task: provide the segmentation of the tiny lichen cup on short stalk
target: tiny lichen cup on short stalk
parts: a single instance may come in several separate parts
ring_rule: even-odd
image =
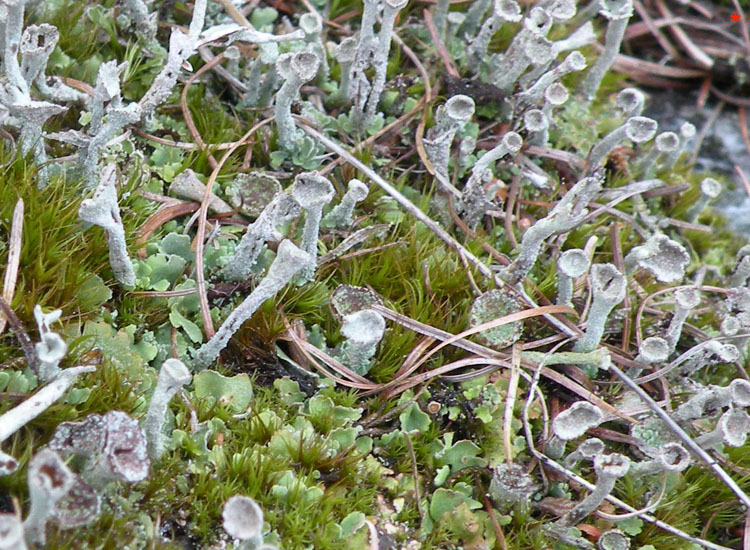
[[[553,420],[552,425],[553,437],[547,442],[545,449],[548,455],[554,458],[560,458],[564,453],[566,441],[575,439],[581,436],[589,429],[597,426],[604,421],[604,416],[600,408],[592,404],[585,401],[579,401],[564,411],[560,412]]]
[[[351,68],[356,56],[358,42],[355,37],[348,37],[341,41],[335,50],[334,56],[340,67],[340,81],[337,91],[331,97],[329,101],[334,105],[338,105],[345,102],[349,96],[350,76]]]
[[[516,81],[509,84],[503,89],[510,92],[522,73],[530,66],[533,68],[528,72],[529,79],[534,78],[545,70],[553,61],[556,55],[554,48],[554,44],[542,34],[533,34],[528,37],[525,43],[523,50],[523,62],[511,65],[510,70],[518,71],[515,77]],[[565,71],[570,67],[564,60],[558,67],[561,71]],[[548,71],[541,75],[552,73],[552,71]],[[505,74],[499,77],[504,78]]]
[[[40,342],[35,345],[39,362],[38,372],[36,373],[40,382],[45,383],[50,381],[56,377],[61,371],[59,367],[59,363],[64,357],[67,351],[67,345],[60,335],[50,330],[49,325],[59,319],[63,310],[55,310],[47,314],[43,313],[40,305],[36,305],[33,312],[35,317],[40,335]]]
[[[524,113],[524,124],[525,128],[529,134],[526,141],[530,145],[547,146],[548,136],[549,121],[541,109],[530,109]]]
[[[638,350],[639,352],[634,361],[645,366],[661,363],[667,360],[671,352],[669,344],[664,338],[657,336],[652,336],[642,340]],[[633,366],[627,372],[628,376],[635,377],[640,375],[641,368]]]
[[[627,474],[630,466],[630,460],[625,456],[618,453],[600,454],[594,458],[594,467],[597,477],[595,489],[587,497],[559,519],[557,524],[568,527],[577,525],[586,517],[595,511],[602,502],[612,491],[617,480]]]
[[[603,334],[607,319],[612,310],[625,298],[626,290],[626,278],[614,265],[608,264],[595,264],[591,267],[590,276],[590,286],[592,297],[592,302],[589,311],[584,335],[576,341],[573,350],[579,352],[593,351],[599,344]]]
[[[338,356],[345,365],[358,374],[364,376],[371,368],[372,358],[376,353],[378,344],[382,339],[385,329],[385,321],[382,315],[372,309],[364,309],[344,317],[344,322],[340,333],[347,338],[339,348]]]
[[[673,283],[681,280],[690,261],[690,257],[687,251],[682,245],[663,234],[653,234],[643,245],[635,246],[624,258],[624,266],[627,274],[633,273],[638,267],[653,274],[660,283]]]
[[[598,455],[604,452],[606,448],[602,440],[598,438],[589,438],[580,443],[576,449],[565,457],[563,464],[566,468],[573,468],[580,460],[593,460]]]
[[[587,173],[590,173],[602,166],[605,163],[607,156],[622,140],[627,138],[637,144],[646,142],[653,138],[657,130],[658,125],[656,121],[648,117],[636,116],[630,118],[621,126],[613,130],[603,138],[591,149],[587,160],[588,166]]]
[[[558,65],[552,69],[544,73],[531,87],[515,96],[516,101],[518,105],[531,105],[539,103],[543,95],[550,101],[547,91],[556,84],[559,79],[568,74],[581,71],[586,67],[586,61],[583,55],[577,51],[573,51]],[[552,97],[562,97],[557,88],[550,93],[556,94]],[[566,94],[565,99],[553,104],[560,105],[568,100]]]
[[[680,379],[690,377],[695,371],[719,364],[729,364],[737,362],[741,356],[739,349],[733,344],[722,342],[718,340],[708,340],[698,345],[694,346],[696,352],[689,350],[685,354],[687,358],[674,373],[670,373],[671,376]]]
[[[686,213],[686,220],[690,222],[695,222],[699,216],[712,200],[716,199],[721,194],[722,188],[721,183],[713,178],[708,177],[703,179],[700,185],[700,197],[690,209]]]
[[[483,23],[477,35],[471,42],[467,49],[467,59],[469,67],[472,71],[476,71],[482,60],[486,57],[488,47],[492,38],[503,22],[519,22],[522,18],[521,8],[515,0],[495,0],[492,13]]]
[[[669,154],[668,158],[665,161],[665,167],[669,169],[673,169],[681,153],[685,148],[687,142],[695,136],[697,131],[696,127],[691,122],[685,122],[680,126],[679,132],[681,139],[680,147],[676,150]]]
[[[675,350],[682,331],[683,326],[691,310],[697,307],[700,303],[701,299],[700,292],[695,288],[682,288],[675,291],[674,295],[676,306],[673,316],[663,338],[668,342],[670,354]]]
[[[276,102],[274,114],[278,132],[278,143],[281,148],[290,152],[294,150],[298,134],[291,111],[292,104],[297,97],[303,84],[313,79],[317,73],[320,62],[318,55],[309,51],[301,51],[299,52],[282,54],[276,61],[276,70],[284,81],[276,96]]]
[[[315,262],[317,258],[319,231],[323,207],[331,201],[335,194],[335,189],[329,180],[318,173],[314,171],[302,173],[296,176],[291,191],[292,196],[305,212],[305,221],[302,238],[301,249],[313,259],[313,266],[307,266],[301,272],[301,280],[307,281],[312,279],[315,269]]]
[[[744,409],[734,407],[730,407],[720,418],[715,429],[707,433],[695,438],[695,442],[703,448],[711,448],[723,443],[732,447],[740,447],[745,444],[747,437],[750,432],[750,417]]]
[[[325,46],[322,39],[323,22],[320,16],[315,13],[305,13],[300,18],[299,25],[305,35],[305,41],[310,49],[318,56],[320,63],[317,75],[317,82],[324,83],[328,80],[329,74],[329,68]]]
[[[166,445],[164,429],[169,402],[176,393],[185,385],[189,383],[192,377],[186,366],[178,359],[170,358],[165,360],[161,367],[156,387],[152,396],[144,422],[144,429],[148,444],[148,456],[153,460],[160,458],[164,451]]]
[[[636,362],[646,364],[650,364],[662,362],[668,358],[670,351],[668,342],[663,338],[657,336],[644,338],[639,347],[639,352],[635,359]]]
[[[641,91],[636,88],[629,87],[622,90],[617,94],[616,99],[617,105],[627,118],[628,117],[641,116],[645,103],[646,97]]]
[[[572,308],[572,303],[573,285],[575,280],[587,272],[590,265],[590,261],[588,256],[582,249],[570,249],[562,253],[557,261],[558,273],[558,293],[556,303],[559,305],[566,305]]]
[[[474,164],[471,175],[464,189],[463,196],[458,205],[457,210],[462,213],[467,225],[471,228],[475,227],[488,209],[492,207],[492,203],[486,198],[483,187],[484,183],[488,182],[492,174],[490,170],[491,164],[508,154],[514,154],[520,151],[524,141],[518,133],[509,130],[501,139],[498,145],[489,151],[485,152]]]
[[[742,324],[739,319],[735,316],[731,315],[726,315],[722,320],[720,326],[720,332],[722,336],[729,337],[737,335],[742,328]]]
[[[656,136],[652,149],[644,156],[642,161],[637,165],[643,172],[643,177],[648,178],[652,177],[659,165],[663,163],[663,160],[679,149],[680,145],[680,141],[679,137],[675,132],[663,132]],[[641,195],[635,195],[634,198],[638,197],[643,201]]]
[[[562,84],[555,82],[547,87],[543,92],[544,94],[544,104],[542,107],[542,111],[552,127],[555,123],[554,112],[555,108],[565,104],[569,98],[569,94],[566,88]]]
[[[600,0],[601,8],[600,13],[609,20],[605,38],[604,49],[586,75],[580,87],[581,94],[586,102],[591,102],[594,98],[603,78],[614,63],[619,51],[628,23],[633,11],[633,0]]]
[[[646,475],[652,475],[664,472],[680,472],[686,469],[691,463],[691,457],[689,452],[680,444],[676,442],[667,442],[659,448],[656,458],[641,462],[636,463],[632,465],[629,473],[635,477]]]
[[[746,408],[750,406],[750,381],[742,379],[735,379],[727,386],[720,386],[712,385],[700,387],[692,397],[678,407],[672,414],[675,421],[682,423],[701,418],[707,415],[712,415],[731,405],[741,408]]]
[[[472,98],[460,94],[451,97],[444,105],[438,108],[435,115],[436,123],[428,132],[426,137],[423,141],[426,153],[436,172],[444,178],[448,179],[448,167],[451,145],[457,132],[471,119],[475,109],[475,104]]]
[[[225,503],[222,514],[224,530],[232,537],[241,541],[236,550],[258,550],[263,547],[263,511],[254,499],[236,494]]]
[[[510,90],[520,76],[531,63],[540,64],[548,62],[554,55],[551,42],[545,38],[552,24],[552,17],[547,10],[537,6],[531,9],[530,14],[523,19],[520,31],[515,35],[508,48],[501,56],[502,63],[495,66],[499,67],[492,76],[495,86],[505,91]]]
[[[476,162],[472,170],[472,178],[480,179],[479,176],[490,168],[491,164],[508,154],[514,154],[520,151],[523,144],[523,140],[519,134],[515,132],[506,132],[501,139],[497,146],[483,154]]]
[[[278,247],[277,254],[266,275],[245,300],[233,310],[213,337],[196,352],[195,359],[195,365],[200,368],[205,368],[209,366],[226,346],[232,336],[255,312],[266,300],[272,297],[287,284],[301,271],[305,269],[315,269],[315,259],[285,238]]]
[[[368,195],[369,189],[365,183],[355,178],[349,181],[348,189],[341,201],[324,217],[321,223],[322,227],[346,227],[350,226],[354,223],[353,216],[354,206],[365,199]]]

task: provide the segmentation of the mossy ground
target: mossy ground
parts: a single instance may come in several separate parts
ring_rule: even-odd
[[[464,331],[474,294],[468,272],[483,292],[493,288],[421,224],[415,222],[376,188],[357,211],[359,228],[378,223],[390,224],[384,235],[367,241],[368,252],[331,261],[318,269],[314,283],[290,287],[263,307],[237,334],[216,370],[225,375],[251,374],[255,395],[247,412],[186,391],[187,401],[173,400],[175,434],[169,453],[154,464],[147,480],[134,486],[110,485],[102,515],[91,525],[65,532],[50,526],[48,547],[61,550],[88,548],[202,549],[227,538],[221,528],[221,508],[230,495],[243,494],[255,498],[264,509],[273,541],[286,550],[364,548],[369,542],[366,528],[347,534],[345,519],[358,512],[379,523],[382,548],[402,548],[417,538],[424,549],[499,546],[482,496],[491,482],[490,468],[503,460],[502,423],[507,375],[500,373],[461,385],[435,380],[399,397],[366,397],[290,366],[285,323],[300,319],[311,332],[316,324],[330,348],[340,342],[339,327],[327,304],[331,293],[339,284],[367,286],[380,295],[388,307],[418,321],[452,333]],[[189,335],[168,324],[172,300],[122,290],[113,282],[103,231],[79,222],[76,211],[85,195],[74,176],[57,178],[43,191],[38,190],[32,161],[16,157],[4,141],[0,150],[0,266],[7,261],[11,214],[18,198],[25,200],[25,219],[20,274],[11,306],[34,340],[33,308],[63,309],[62,330],[71,348],[62,366],[98,362],[97,372],[79,378],[77,397],[58,403],[7,441],[2,449],[22,462],[17,473],[0,479],[2,510],[27,509],[26,462],[49,438],[58,423],[116,409],[142,417],[156,372],[149,364],[150,346],[166,355],[164,340],[175,330],[178,349],[191,345]],[[160,68],[160,60],[140,56],[140,46],[111,20],[113,1],[94,6],[59,0],[38,17],[59,26],[61,40],[49,72],[93,83],[99,62],[109,59],[131,62],[123,83],[123,97],[137,100]],[[744,518],[730,491],[702,466],[669,480],[667,496],[654,515],[687,532],[732,547],[738,547]],[[158,205],[138,194],[141,190],[162,193],[173,176],[188,167],[205,176],[211,170],[207,156],[133,138],[144,166],[133,165],[119,195],[131,253],[137,231]],[[191,87],[186,101],[199,132],[206,143],[231,142],[266,114],[233,108],[229,95],[211,80]],[[427,213],[436,191],[429,176],[415,169],[412,131],[359,153]],[[597,116],[611,111],[611,92],[623,83],[619,76],[608,79],[590,113],[572,109],[560,115],[561,132],[552,136],[559,147],[585,153],[597,137],[619,122]],[[705,263],[727,271],[738,244],[715,214],[706,214],[699,220],[714,227],[714,232],[684,231],[696,267]],[[494,510],[509,549],[552,548],[540,527],[554,517],[528,507],[509,513]],[[423,337],[391,322],[368,379],[379,384],[390,381]],[[15,377],[0,402],[0,411],[5,412],[34,389],[12,330],[0,336],[0,363]],[[478,533],[459,529],[455,522],[427,520],[438,488],[464,495],[466,517],[479,524]],[[583,247],[592,234],[599,238],[596,261],[613,260],[612,216],[601,216],[569,233],[566,246]],[[651,209],[679,219],[695,197],[700,176],[681,169],[663,176],[669,186],[689,182],[693,187],[676,201],[669,196],[649,200]],[[474,237],[456,233],[471,253],[486,257],[484,244],[512,257],[513,248],[500,219],[479,228]],[[687,548],[685,542],[656,528],[630,523],[634,546],[651,544],[660,550]],[[176,92],[155,120],[163,132],[190,142]],[[523,187],[518,198],[529,221],[544,216],[556,196]],[[555,265],[539,262],[529,276],[549,299],[555,299]],[[640,504],[652,487],[626,478],[618,487],[619,497]],[[272,142],[259,136],[251,148],[251,169],[268,168]],[[331,3],[330,18],[359,19],[360,2],[337,0]],[[468,469],[446,457],[446,432],[465,444],[460,458],[477,465]],[[153,256],[165,234],[184,229],[188,215],[166,224],[150,238],[149,253]],[[529,461],[519,420],[512,423],[514,459]],[[425,364],[426,371],[464,356],[448,347]],[[547,326],[533,320],[524,328],[524,342],[550,335]],[[220,173],[219,186],[241,170],[242,154],[235,154]],[[432,49],[419,49],[434,80],[444,71]],[[727,454],[740,473],[750,466],[747,445]],[[623,223],[616,235],[623,251],[637,243],[638,236]],[[348,232],[330,232],[321,240],[321,254],[336,248]],[[330,176],[339,191],[357,172],[343,165]],[[245,294],[213,300],[220,320]],[[395,46],[391,76],[412,69]],[[77,125],[74,112],[51,122],[50,131]],[[190,6],[173,2],[176,23],[188,22]],[[704,374],[704,382],[727,383],[726,369]],[[610,165],[609,187],[626,183],[626,176]],[[191,265],[172,277],[170,290],[189,279]],[[194,304],[182,303],[192,322],[203,327]],[[480,121],[485,127],[499,111],[497,106],[484,109]],[[513,33],[496,37],[493,48],[504,49]],[[401,21],[420,16],[421,5],[413,4]],[[709,310],[700,321],[705,327],[718,325]],[[742,487],[750,488],[747,473],[736,475]],[[657,288],[651,280],[642,280],[645,293]],[[576,501],[584,492],[574,488],[566,495]],[[634,322],[636,307],[620,314]],[[413,87],[408,90],[416,100],[424,90]],[[348,428],[363,427],[356,440]],[[294,15],[303,7],[285,3]],[[610,343],[620,345],[620,336],[612,333]],[[520,418],[522,403],[517,401],[514,416]],[[629,202],[617,207],[632,215]],[[149,178],[140,177],[142,167],[151,170]],[[71,153],[55,145],[56,156]],[[535,414],[532,427],[539,430],[541,422]],[[595,520],[601,529],[612,525],[603,520]],[[554,394],[560,390],[545,384],[544,390]],[[201,428],[191,426],[192,411]],[[218,239],[231,249],[229,236]],[[649,316],[642,329],[657,321]]]

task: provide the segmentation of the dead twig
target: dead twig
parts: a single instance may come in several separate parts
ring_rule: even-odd
[[[2,296],[7,304],[11,304],[15,293],[20,262],[22,244],[23,228],[24,203],[22,198],[19,198],[14,208],[11,224],[10,236],[8,246],[9,250],[7,260],[2,292]],[[0,312],[0,335],[4,332],[8,320],[2,312]]]
[[[191,135],[198,146],[206,155],[212,169],[215,169],[218,163],[209,150],[202,138],[195,124],[187,104],[187,93],[192,83],[204,73],[221,62],[224,58],[224,53],[222,52],[200,68],[197,72],[190,77],[183,88],[181,96],[181,106],[185,122]]]

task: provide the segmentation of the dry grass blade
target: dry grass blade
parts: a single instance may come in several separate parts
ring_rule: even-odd
[[[138,235],[135,242],[138,245],[145,245],[153,233],[164,224],[173,219],[196,211],[200,208],[199,204],[193,202],[179,201],[178,205],[162,206],[148,218],[138,230]],[[145,258],[147,253],[145,246],[140,246],[135,253],[141,258]]]
[[[24,204],[23,199],[19,198],[14,208],[12,219],[9,243],[9,249],[6,269],[3,284],[2,296],[7,304],[11,304],[15,293],[22,245]],[[2,312],[0,312],[0,335],[4,332],[8,320]]]
[[[348,236],[334,249],[321,256],[318,260],[318,266],[321,266],[334,260],[340,257],[347,251],[371,238],[381,236],[390,228],[390,224],[377,224],[356,231]]]
[[[750,196],[750,182],[742,171],[740,167],[736,165],[734,167],[735,170],[738,174],[748,195],[749,198]]]
[[[394,375],[395,378],[400,378],[405,374],[403,373],[413,372],[412,367],[423,353],[425,353],[434,342],[436,340],[430,337],[426,337],[421,339],[419,343],[413,348],[399,369]]]
[[[191,288],[189,289],[178,290],[168,291],[139,291],[130,293],[133,296],[139,296],[159,298],[164,297],[168,298],[173,297],[181,297],[191,295],[196,293],[196,289]]]
[[[378,312],[386,318],[414,331],[426,336],[434,340],[446,341],[455,335],[415,320],[394,311],[388,308],[376,304],[370,308]],[[485,358],[501,358],[505,356],[489,348],[462,338],[452,342],[452,345],[460,348]],[[412,354],[411,353],[403,365],[407,365]],[[399,371],[400,374],[404,366]]]
[[[510,378],[508,384],[503,422],[503,442],[506,461],[510,467],[512,463],[512,442],[511,438],[513,434],[512,426],[512,422],[514,418],[514,411],[520,375],[521,351],[521,346],[518,344],[514,344],[512,350],[511,369]]]
[[[439,350],[451,344],[468,336],[501,326],[517,322],[522,320],[544,315],[555,313],[563,313],[577,315],[577,312],[571,307],[560,305],[551,305],[536,307],[500,317],[491,321],[483,323],[460,333],[442,342],[433,348],[416,363],[414,369],[418,368]]]
[[[750,153],[750,135],[748,134],[747,121],[747,116],[745,107],[738,107],[739,117],[739,121],[740,129],[743,141],[745,145],[747,152]],[[737,167],[735,164],[735,170]]]
[[[194,122],[187,103],[187,93],[192,83],[204,73],[220,63],[224,58],[224,53],[222,52],[200,68],[197,72],[190,77],[183,88],[181,96],[181,107],[183,114],[184,120],[192,137],[198,146],[206,155],[212,169],[216,168],[217,164],[216,160],[209,150],[206,144],[202,138]]]
[[[505,360],[491,359],[480,357],[471,357],[454,361],[441,366],[434,369],[411,376],[404,376],[398,380],[394,380],[380,387],[376,390],[367,392],[363,395],[366,395],[387,390],[382,397],[389,399],[413,387],[455,370],[471,366],[482,365],[489,365],[493,366],[495,371],[498,368],[510,368],[510,362]]]
[[[654,74],[662,77],[682,79],[699,78],[704,78],[710,76],[709,72],[705,70],[695,69],[690,69],[666,66],[651,62],[645,61],[629,56],[618,54],[615,59],[613,67],[615,70],[626,73],[630,71],[637,71],[648,74]],[[604,48],[599,47],[600,54]]]
[[[458,70],[443,42],[440,38],[434,24],[431,12],[426,8],[423,12],[424,22],[435,46],[448,74],[449,74],[455,77],[460,77]]]
[[[365,390],[372,390],[380,386],[355,373],[335,359],[303,339],[299,335],[289,324],[285,318],[285,324],[287,327],[286,335],[311,364],[324,375],[330,378],[339,384],[348,387]],[[334,370],[346,378],[338,376],[321,365],[316,359],[316,357],[324,362]]]
[[[746,54],[750,57],[750,31],[748,31],[748,26],[745,22],[746,20],[744,11],[741,6],[738,0],[733,0],[733,3],[740,16],[741,25],[740,25],[742,32],[744,43],[746,50]]]

